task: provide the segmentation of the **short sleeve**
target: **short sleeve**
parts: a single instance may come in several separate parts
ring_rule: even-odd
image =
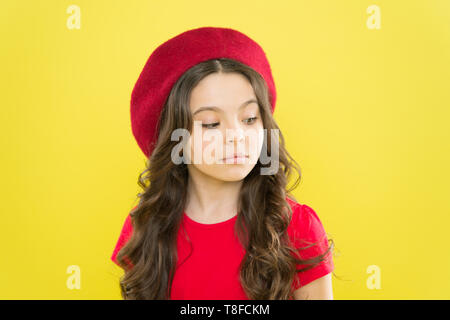
[[[297,256],[304,260],[313,258],[325,253],[329,249],[329,245],[327,235],[322,223],[315,211],[309,206],[302,204],[296,204],[293,209],[292,223],[292,229],[293,241],[296,248],[304,248],[303,250],[299,250]],[[334,270],[334,265],[332,257],[332,250],[329,250],[322,261],[317,265],[305,271],[298,272],[293,284],[294,290],[330,273]],[[302,269],[311,265],[301,264],[297,264],[297,269]]]
[[[123,225],[121,232],[114,249],[111,258],[111,260],[119,266],[120,266],[117,260],[116,259],[117,254],[126,243],[128,241],[132,234],[132,227],[131,218],[130,214],[128,214]]]

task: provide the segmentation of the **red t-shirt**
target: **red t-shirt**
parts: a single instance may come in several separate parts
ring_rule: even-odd
[[[193,220],[183,213],[182,223],[189,237],[191,244],[185,239],[183,228],[179,228],[177,240],[178,260],[171,291],[171,299],[183,300],[187,299],[198,300],[207,300],[211,299],[224,300],[248,300],[239,280],[239,265],[245,253],[244,249],[234,234],[234,227],[237,215],[225,221],[213,224],[203,224]],[[293,211],[292,219],[287,231],[292,242],[296,248],[306,247],[312,242],[319,241],[319,244],[300,251],[300,257],[306,259],[314,257],[325,252],[329,244],[323,225],[314,210],[308,206],[286,198]],[[333,271],[334,267],[331,251],[330,250],[325,259],[318,265],[311,269],[298,273],[293,284],[294,290]],[[110,260],[117,264],[116,255],[132,234],[132,228],[130,215],[128,215],[123,226],[121,233]],[[298,264],[297,270],[306,266]],[[191,248],[192,243],[192,252],[190,256]]]

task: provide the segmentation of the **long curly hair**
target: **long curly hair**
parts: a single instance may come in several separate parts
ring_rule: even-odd
[[[224,73],[237,72],[245,76],[253,87],[259,106],[264,128],[269,132],[273,129],[279,129],[272,115],[268,88],[262,76],[252,68],[235,60],[223,58],[204,61],[192,67],[183,74],[174,85],[166,101],[158,123],[158,137],[151,155],[147,160],[145,170],[139,174],[138,183],[144,192],[138,193],[139,203],[130,213],[133,231],[128,241],[117,254],[117,261],[125,272],[120,279],[120,288],[123,299],[170,299],[172,283],[177,263],[177,238],[187,198],[188,169],[185,163],[175,164],[171,160],[171,153],[177,142],[171,139],[172,132],[177,128],[184,128],[191,132],[193,123],[189,103],[189,99],[192,89],[206,76],[213,73]],[[250,173],[244,178],[238,201],[238,214],[234,229],[246,253],[240,265],[240,282],[249,299],[293,299],[292,285],[296,274],[309,269],[320,263],[334,246],[333,239],[325,254],[303,261],[289,239],[287,229],[292,217],[292,210],[285,197],[295,200],[290,192],[298,186],[301,178],[301,171],[299,166],[286,150],[283,135],[278,130],[278,170],[274,174],[260,175],[260,169],[269,166],[261,163],[259,159]],[[264,139],[264,147],[268,156],[272,155],[271,144],[272,135],[268,134]],[[292,186],[287,189],[287,184],[294,171],[298,175]],[[304,269],[296,270],[296,264],[308,265]]]

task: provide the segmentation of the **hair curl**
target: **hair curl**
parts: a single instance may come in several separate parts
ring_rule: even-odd
[[[225,73],[236,72],[245,76],[251,84],[257,98],[264,127],[269,133],[271,129],[279,129],[271,113],[269,94],[266,83],[258,72],[246,65],[234,60],[223,58],[205,61],[194,66],[182,75],[174,85],[162,111],[157,130],[159,134],[152,154],[146,162],[146,169],[139,175],[138,184],[144,191],[138,194],[139,202],[135,209],[130,213],[133,229],[133,233],[129,240],[118,253],[117,260],[125,271],[120,280],[121,294],[124,299],[170,299],[171,288],[177,260],[177,249],[176,240],[187,198],[187,190],[188,173],[186,164],[175,165],[171,160],[171,152],[177,142],[171,140],[172,131],[177,128],[192,129],[192,117],[189,107],[189,99],[192,89],[207,75],[220,72]],[[288,238],[287,230],[292,214],[291,208],[286,200],[286,196],[296,199],[289,193],[298,186],[301,178],[300,167],[285,149],[284,137],[279,130],[279,171],[272,175],[260,175],[260,168],[266,167],[259,161],[244,179],[238,202],[238,215],[235,226],[235,231],[246,252],[240,266],[240,281],[248,299],[292,299],[293,295],[292,284],[296,274],[309,269],[320,263],[334,246],[333,239],[326,253],[305,261],[296,255],[298,249],[294,248]],[[287,182],[294,171],[299,174],[293,185],[287,190]],[[263,146],[267,146],[267,155],[271,154],[271,135],[267,135]],[[309,265],[297,271],[296,264]]]

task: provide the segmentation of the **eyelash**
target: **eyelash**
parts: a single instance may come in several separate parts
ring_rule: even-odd
[[[202,124],[202,127],[209,129],[213,129],[216,127],[210,127],[216,125],[217,125],[220,123],[218,122],[214,123],[208,124]],[[258,119],[258,117],[252,117],[245,120],[254,120],[249,124],[251,125],[255,123],[256,119]]]

